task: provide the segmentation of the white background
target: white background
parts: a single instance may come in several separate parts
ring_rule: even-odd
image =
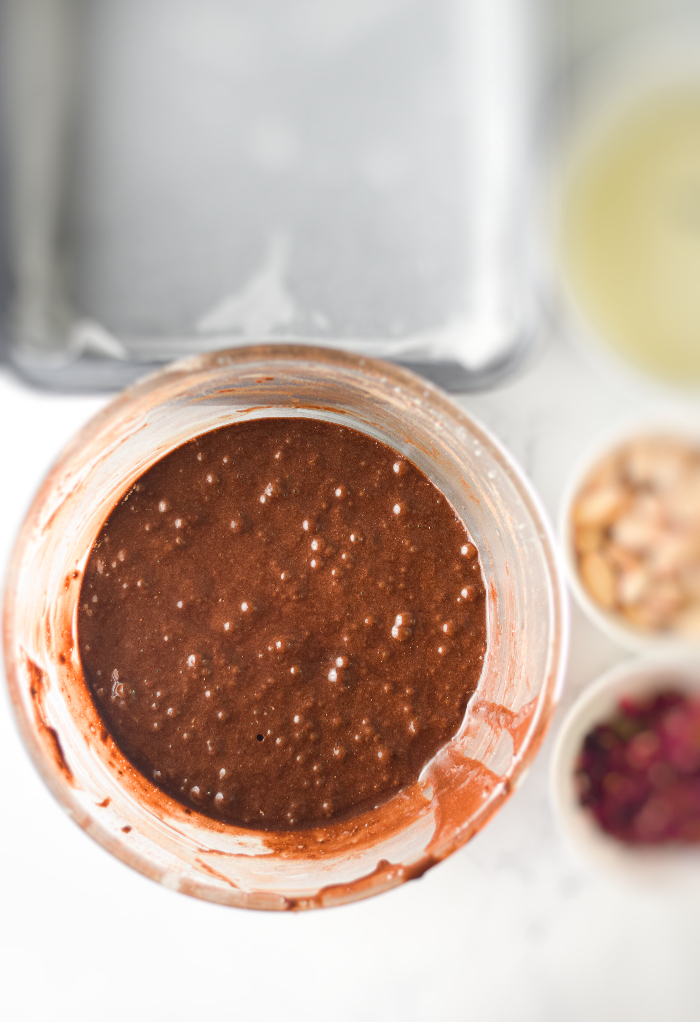
[[[0,902],[0,1016],[9,1022],[125,1020],[256,1019],[392,1020],[463,1019],[478,1022],[567,1022],[669,1019],[679,1022],[700,1018],[700,861],[697,891],[635,890],[592,873],[573,856],[558,834],[549,805],[547,773],[553,735],[563,712],[583,686],[628,654],[608,642],[574,607],[571,658],[564,696],[550,735],[522,789],[469,845],[413,883],[359,904],[304,914],[257,913],[205,904],[161,888],[112,858],[73,824],[40,781],[19,738],[4,686],[0,698],[0,776],[2,780]],[[523,464],[553,516],[572,464],[601,430],[630,414],[659,404],[660,394],[565,345],[550,343],[517,377],[492,392],[464,398],[461,403],[495,431]],[[103,404],[103,399],[53,396],[31,390],[0,370],[0,460],[3,484],[0,499],[0,567],[4,571],[14,537],[34,491],[64,442]]]

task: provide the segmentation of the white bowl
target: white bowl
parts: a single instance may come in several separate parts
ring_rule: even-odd
[[[698,382],[665,375],[624,352],[598,323],[578,289],[575,276],[568,267],[562,235],[562,226],[573,176],[590,155],[606,145],[608,139],[630,115],[669,92],[697,91],[700,81],[697,56],[700,37],[698,26],[688,19],[644,19],[636,28],[601,41],[578,58],[567,104],[566,115],[557,138],[551,171],[543,190],[544,262],[556,300],[556,309],[564,332],[582,355],[600,372],[625,384],[631,383],[651,396],[671,401],[681,396],[697,401]]]
[[[558,733],[552,757],[550,772],[551,794],[555,816],[571,849],[585,864],[619,881],[668,888],[700,881],[700,846],[663,845],[645,846],[627,844],[605,833],[588,810],[580,804],[575,782],[576,762],[586,736],[595,726],[612,718],[622,697],[642,698],[655,692],[673,688],[689,694],[700,695],[700,658],[677,655],[651,655],[624,662],[602,675],[581,694],[569,711]]]
[[[671,438],[700,447],[700,415],[688,407],[685,412],[675,409],[629,420],[608,431],[595,441],[575,466],[564,489],[558,520],[558,530],[568,582],[577,603],[595,625],[617,644],[633,652],[685,653],[691,655],[700,649],[700,641],[670,633],[654,632],[637,628],[618,613],[606,610],[593,599],[582,582],[573,541],[572,508],[576,498],[586,480],[598,463],[616,449],[635,439],[659,437]]]

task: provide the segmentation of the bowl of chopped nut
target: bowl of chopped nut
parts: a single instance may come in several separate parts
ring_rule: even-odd
[[[560,534],[572,592],[583,609],[601,629],[625,648],[638,651],[681,646],[697,648],[700,643],[700,419],[678,417],[629,425],[595,445],[575,470],[563,500],[560,519]]]

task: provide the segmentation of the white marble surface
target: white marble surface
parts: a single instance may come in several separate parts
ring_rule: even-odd
[[[389,893],[352,906],[298,915],[253,913],[201,903],[158,887],[107,854],[70,821],[39,779],[21,743],[3,685],[0,701],[0,775],[3,779],[0,920],[0,1011],[8,1022],[122,1020],[261,1019],[398,1020],[466,1019],[482,1022],[575,1022],[668,1019],[684,1022],[699,1018],[700,982],[696,951],[700,897],[700,862],[697,889],[675,894],[616,886],[580,865],[560,840],[549,805],[547,775],[552,732],[523,787],[474,841],[420,879]],[[463,399],[463,404],[496,432],[521,461],[553,514],[572,463],[599,430],[659,401],[653,390],[615,375],[564,343],[549,343],[513,381],[492,392]],[[1,461],[4,483],[0,509],[0,568],[4,571],[13,538],[35,489],[61,446],[103,403],[102,399],[51,396],[29,390],[7,373],[0,372]],[[565,693],[553,729],[580,688],[624,656],[574,609],[571,657]]]

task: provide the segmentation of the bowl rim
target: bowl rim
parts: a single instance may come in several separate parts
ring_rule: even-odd
[[[327,899],[278,899],[260,892],[221,891],[202,880],[177,889],[203,899],[244,907],[299,909],[341,904],[369,896],[419,876],[469,840],[502,805],[520,782],[542,743],[563,686],[569,641],[569,609],[558,546],[541,500],[517,464],[498,439],[434,385],[402,367],[345,352],[308,345],[263,343],[246,347],[191,356],[162,367],[128,387],[89,420],[62,451],[40,487],[16,539],[5,580],[3,628],[8,687],[21,734],[44,781],[68,813],[96,841],[128,865],[168,887],[169,870],[123,842],[85,810],[36,737],[36,728],[22,701],[13,645],[14,623],[13,598],[21,568],[21,555],[33,518],[75,452],[134,399],[170,377],[217,370],[233,372],[250,363],[269,360],[346,366],[392,385],[419,389],[437,417],[448,416],[471,432],[485,448],[493,452],[516,489],[537,528],[551,590],[552,631],[549,637],[547,668],[532,721],[508,775],[495,788],[483,808],[475,812],[473,820],[436,849],[404,867],[395,866],[353,881],[342,889],[323,888],[331,893]]]

